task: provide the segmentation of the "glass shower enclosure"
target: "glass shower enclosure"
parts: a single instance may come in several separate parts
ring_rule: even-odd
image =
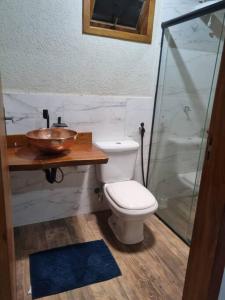
[[[224,28],[225,3],[222,1],[162,24],[163,31],[158,79],[155,100],[151,138],[148,180],[148,187],[158,200],[159,206],[157,215],[184,240],[190,244],[201,177],[201,172],[206,150],[207,132],[210,120],[220,62],[224,40],[225,26]]]

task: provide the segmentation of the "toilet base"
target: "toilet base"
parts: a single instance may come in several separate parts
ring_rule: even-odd
[[[143,231],[144,231],[143,221],[134,220],[123,220],[117,216],[113,213],[112,214],[108,219],[108,223],[114,234],[119,241],[124,244],[135,244],[139,243],[143,241],[144,237]]]

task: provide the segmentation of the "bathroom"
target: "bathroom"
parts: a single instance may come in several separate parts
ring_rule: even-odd
[[[43,110],[48,112],[50,127],[60,119],[72,130],[78,132],[79,137],[75,143],[82,140],[82,134],[99,149],[100,160],[58,165],[56,179],[63,182],[49,182],[47,174],[42,167],[10,169],[11,211],[13,221],[15,250],[16,296],[11,298],[0,289],[0,299],[132,299],[182,299],[189,253],[192,243],[192,236],[208,134],[224,41],[224,1],[173,0],[150,0],[151,34],[143,41],[115,36],[88,32],[92,26],[85,29],[86,7],[96,1],[82,0],[27,1],[2,0],[0,4],[0,68],[3,99],[6,119],[6,131],[8,136],[23,135],[30,131],[46,127],[46,120],[43,116]],[[70,245],[85,243],[103,241],[113,258],[117,275],[110,278],[67,288],[58,289],[54,285],[49,293],[44,294],[45,289],[37,291],[43,296],[35,296],[34,287],[31,283],[29,262],[33,254]],[[132,179],[136,185],[122,187],[128,206],[141,207],[142,202],[130,195],[151,199],[153,205],[146,215],[129,225],[127,231],[119,236],[112,223],[117,223],[124,230],[124,219],[108,221],[113,209],[106,197],[107,193],[103,176],[111,163],[107,148],[112,141],[110,150],[113,158],[124,147],[132,147],[133,157],[129,161],[127,151],[119,162],[120,167],[131,167]],[[161,23],[201,9],[200,15],[170,27],[161,28]],[[220,281],[217,296],[221,285],[220,297],[210,299],[225,299],[222,279],[219,275]],[[212,5],[214,10],[210,13],[203,10]],[[141,123],[145,123],[142,140]],[[55,170],[55,165],[50,165],[49,171]],[[207,299],[189,297],[183,299]],[[128,240],[122,240],[127,233]],[[220,9],[215,8],[218,1]],[[162,28],[165,33],[162,40]]]

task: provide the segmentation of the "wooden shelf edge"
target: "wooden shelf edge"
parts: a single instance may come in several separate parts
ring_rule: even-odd
[[[7,137],[8,147],[8,162],[10,171],[21,171],[42,170],[51,168],[64,167],[76,166],[81,165],[87,165],[104,164],[108,162],[108,158],[106,154],[96,146],[92,144],[92,135],[91,131],[86,133],[79,133],[76,141],[68,153],[61,155],[52,156],[43,154],[36,149],[31,147],[28,143],[26,137],[23,135],[12,135]]]
[[[46,165],[43,164],[42,166],[40,165],[9,165],[9,170],[10,172],[17,171],[28,171],[43,170],[51,168],[64,167],[73,167],[83,165],[90,165],[105,164],[108,162],[108,158],[104,159],[99,159],[94,161],[90,159],[91,160],[69,162],[65,163],[59,163],[61,162],[55,163],[50,163]]]

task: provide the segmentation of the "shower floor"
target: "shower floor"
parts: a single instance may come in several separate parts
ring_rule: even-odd
[[[71,291],[56,295],[45,297],[46,300],[68,300],[83,299],[92,300],[96,299],[113,300],[120,300],[129,299],[133,300],[154,299],[167,299],[180,300],[182,297],[182,293],[189,250],[189,247],[155,216],[149,217],[146,221],[144,230],[145,238],[144,242],[136,245],[129,246],[123,245],[116,240],[111,231],[107,223],[110,212],[106,211],[87,215],[82,215],[64,219],[20,227],[15,229],[15,238],[17,269],[17,300],[31,300],[31,296],[26,293],[30,287],[29,268],[29,254],[43,250],[70,244],[100,239],[104,239],[121,270],[122,276],[115,278],[111,280],[76,289]]]
[[[181,197],[177,198],[169,199],[167,204],[167,208],[159,208],[157,215],[176,232],[185,240],[188,242],[192,241],[191,240],[193,228],[197,203],[197,195],[194,199],[191,197]]]

